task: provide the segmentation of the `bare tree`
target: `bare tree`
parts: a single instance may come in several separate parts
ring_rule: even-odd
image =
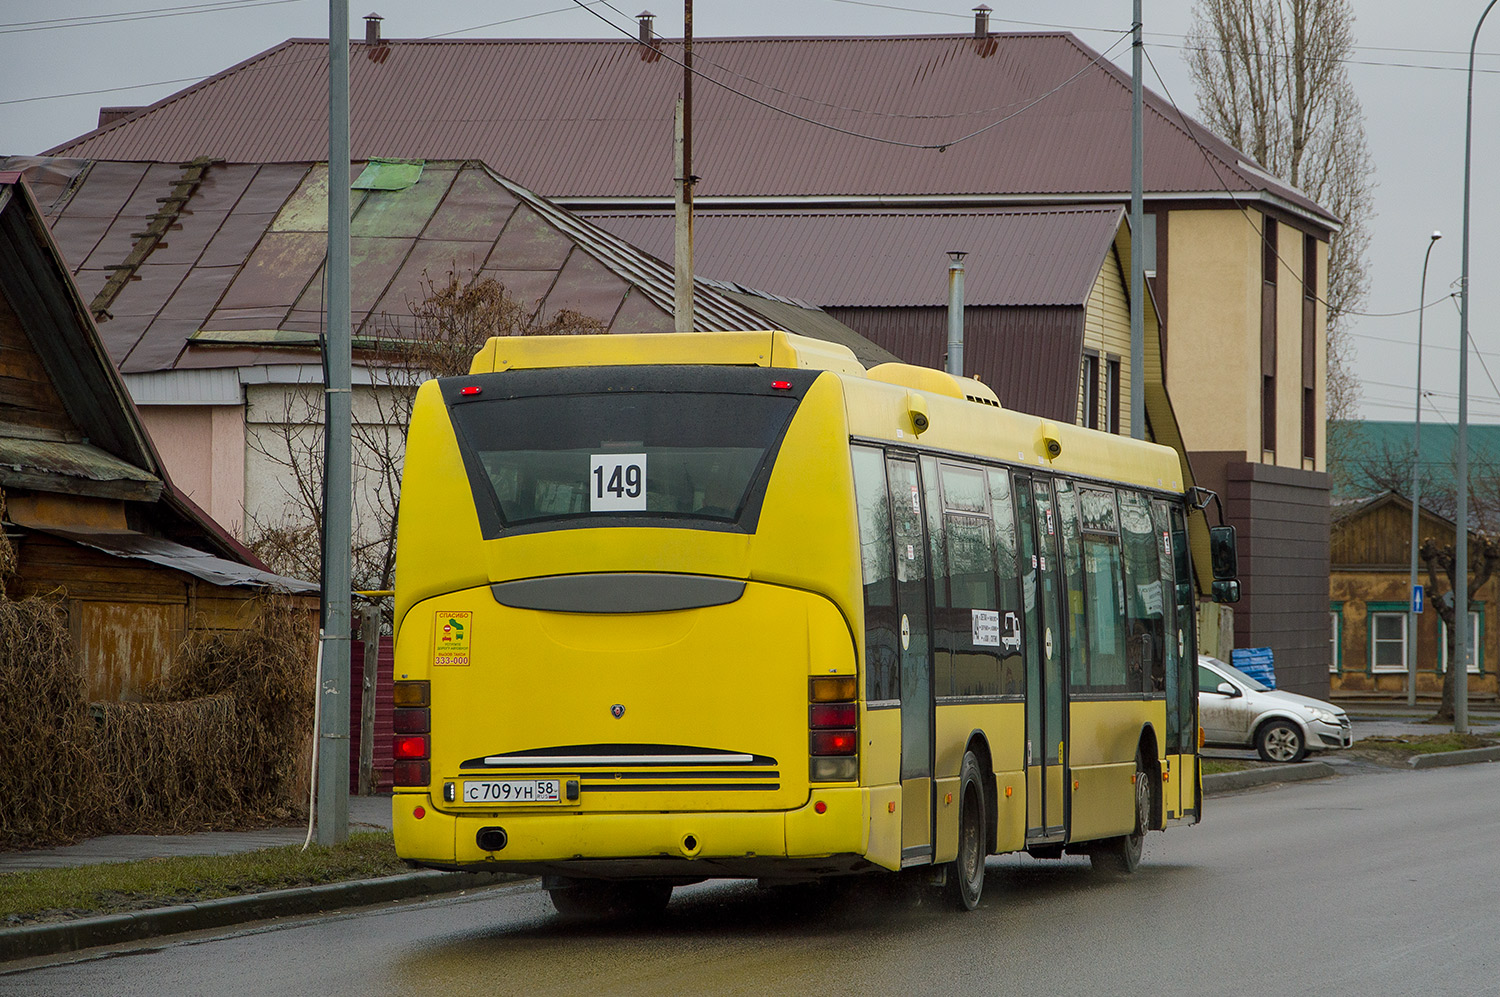
[[[394,575],[394,544],[407,430],[417,387],[428,378],[466,374],[478,350],[493,336],[590,334],[606,332],[603,323],[565,308],[547,316],[528,308],[493,278],[460,271],[456,264],[440,278],[424,275],[424,298],[409,304],[410,316],[382,318],[375,336],[356,343],[359,362],[372,372],[372,386],[357,393],[352,456],[355,489],[352,576],[357,589],[390,589]],[[250,446],[285,476],[280,486],[287,499],[280,513],[249,512],[252,548],[276,570],[315,580],[321,568],[317,540],[321,526],[323,476],[321,414],[308,399],[288,393],[282,417],[265,439],[251,439]]]
[[[1421,543],[1419,551],[1428,575],[1430,590],[1433,594],[1432,602],[1446,627],[1446,650],[1448,667],[1444,669],[1441,701],[1435,720],[1450,722],[1454,720],[1454,670],[1467,664],[1459,662],[1456,653],[1456,610],[1454,594],[1456,575],[1456,549],[1454,544],[1440,544],[1432,538],[1426,538]],[[1469,545],[1469,563],[1476,565],[1471,574],[1467,591],[1472,599],[1490,579],[1500,562],[1500,539],[1480,533],[1474,534]],[[1468,649],[1470,654],[1478,654],[1471,641]],[[1446,589],[1439,587],[1440,580],[1447,582]]]
[[[1374,170],[1364,134],[1363,112],[1344,65],[1354,45],[1352,0],[1195,0],[1186,57],[1197,88],[1199,112],[1206,124],[1273,173],[1301,190],[1341,219],[1344,227],[1330,239],[1327,285],[1327,415],[1331,420],[1352,417],[1359,398],[1359,385],[1353,370],[1354,351],[1346,316],[1361,306],[1368,291],[1368,223],[1373,214]]]

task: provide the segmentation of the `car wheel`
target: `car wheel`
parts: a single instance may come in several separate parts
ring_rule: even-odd
[[[1142,859],[1144,838],[1151,821],[1152,788],[1143,755],[1138,751],[1136,758],[1134,780],[1135,828],[1131,833],[1102,841],[1090,852],[1091,864],[1097,869],[1108,872],[1127,874],[1135,872]]]
[[[966,752],[961,769],[959,798],[960,803],[958,852],[948,875],[948,886],[951,897],[962,910],[973,910],[978,906],[984,885],[986,848],[985,833],[987,824],[982,776],[975,755]]]
[[[598,919],[624,917],[651,917],[662,913],[670,900],[672,888],[670,883],[651,881],[635,881],[617,882],[594,880],[565,880],[548,890],[549,897],[558,913],[569,919]]]
[[[1306,741],[1301,729],[1289,721],[1283,720],[1274,720],[1262,726],[1256,735],[1256,747],[1261,758],[1267,761],[1285,764],[1300,762],[1306,755]]]

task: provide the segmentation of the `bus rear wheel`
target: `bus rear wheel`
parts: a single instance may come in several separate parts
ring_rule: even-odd
[[[959,788],[960,807],[958,851],[948,876],[948,886],[951,897],[962,910],[973,910],[978,906],[984,886],[986,848],[985,833],[987,825],[984,791],[981,770],[973,753],[967,751],[962,764]]]
[[[579,880],[559,879],[548,885],[547,891],[554,907],[560,914],[569,919],[600,919],[630,917],[653,917],[663,912],[670,900],[672,889],[671,883],[652,881],[627,881]]]
[[[1142,752],[1138,751],[1135,762],[1134,789],[1135,828],[1131,833],[1102,841],[1091,852],[1091,862],[1095,868],[1110,872],[1126,874],[1135,872],[1141,862],[1144,838],[1151,821],[1152,789]]]

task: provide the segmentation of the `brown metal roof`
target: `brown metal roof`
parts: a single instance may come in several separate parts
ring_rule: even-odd
[[[707,79],[694,90],[694,164],[699,196],[934,195],[1018,194],[1043,196],[1121,194],[1129,189],[1130,99],[1128,75],[1068,33],[1017,33],[978,42],[967,36],[697,39],[694,65]],[[387,40],[375,54],[360,42],[350,46],[353,155],[478,160],[544,196],[670,196],[672,108],[680,86],[680,44],[662,43],[666,59],[646,60],[636,42],[587,40]],[[202,155],[238,162],[313,161],[326,158],[326,41],[298,39],[280,45],[166,99],[51,150],[56,155],[122,160],[184,161]],[[1144,121],[1146,189],[1154,193],[1265,191],[1332,223],[1333,219],[1297,191],[1239,164],[1244,157],[1200,125],[1188,124],[1163,98],[1147,92]],[[907,147],[947,144],[943,151]]]
[[[323,269],[326,252],[326,165],[318,163],[213,164],[175,212],[168,231],[129,273],[98,325],[108,351],[125,373],[307,361],[306,352],[324,326]],[[398,190],[352,190],[351,242],[353,327],[357,336],[402,334],[414,326],[410,305],[425,297],[428,276],[441,281],[449,270],[493,277],[545,318],[567,308],[597,319],[612,331],[671,332],[674,282],[671,266],[473,162],[425,162],[417,180]],[[0,162],[36,173],[48,181],[48,218],[65,258],[81,262],[74,277],[86,296],[95,293],[126,259],[140,256],[138,237],[184,173],[181,165],[33,159]],[[702,329],[757,329],[777,327],[778,321],[700,281],[695,292],[695,327]]]
[[[968,305],[1074,306],[1085,305],[1125,214],[1118,204],[1034,209],[986,209],[745,211],[704,208],[694,212],[694,269],[702,275],[767,289],[823,307],[947,305],[949,250],[965,251],[965,300]],[[667,256],[673,248],[673,219],[670,213],[582,211],[582,215],[647,251]]]

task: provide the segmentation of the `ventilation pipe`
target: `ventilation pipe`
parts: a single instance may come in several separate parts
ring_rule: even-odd
[[[366,27],[365,44],[370,45],[378,45],[382,43],[380,23],[384,18],[377,13],[372,12],[364,17]]]
[[[976,40],[986,40],[989,36],[989,19],[992,8],[986,5],[982,4],[973,9],[975,16],[974,36]]]
[[[648,11],[643,11],[638,15],[639,31],[638,37],[641,44],[655,48],[653,25],[655,15]]]
[[[964,259],[967,251],[949,251],[950,263],[948,270],[949,287],[947,372],[955,376],[964,377],[963,351],[964,271]]]

